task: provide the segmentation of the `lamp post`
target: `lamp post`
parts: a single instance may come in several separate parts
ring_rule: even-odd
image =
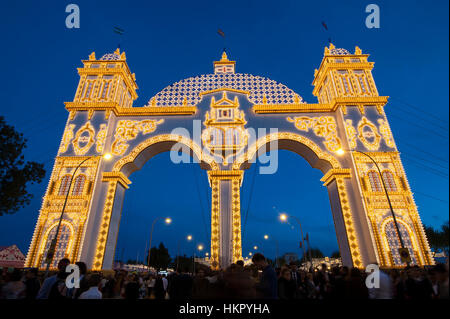
[[[193,257],[193,274],[195,277],[195,254],[196,250],[194,248]],[[202,251],[204,247],[202,246],[204,245],[200,244],[196,247],[199,251]]]
[[[288,218],[293,218],[298,223],[300,231],[301,239],[300,243],[302,247],[303,254],[303,258],[304,258],[306,262],[306,254],[305,249],[304,238],[302,228],[300,221],[296,216],[290,215],[284,213],[279,216],[280,220],[284,222],[288,220]]]
[[[48,277],[50,265],[53,259],[57,243],[57,240],[59,233],[64,213],[67,203],[73,180],[77,171],[81,166],[85,162],[98,156],[89,156],[78,164],[72,174],[67,191],[61,214],[57,226],[55,235],[51,243],[48,251],[46,256],[46,260],[47,264],[44,279]],[[105,153],[102,157],[106,160],[110,160],[113,156],[109,153]]]
[[[274,237],[273,241],[274,239],[276,246],[276,262],[275,264],[278,269],[278,257],[279,249],[278,242]],[[263,236],[265,240],[268,240],[269,238],[270,237],[266,234]]]
[[[151,248],[152,238],[153,234],[154,226],[157,221],[164,218],[162,217],[158,217],[153,220],[150,236],[149,247],[148,259],[147,264],[150,269],[150,262]],[[167,224],[170,224],[172,222],[171,218],[167,217],[165,219],[164,217],[166,225]]]
[[[402,250],[406,249],[405,248],[404,243],[394,212],[390,199],[384,180],[380,169],[377,163],[371,156],[366,153],[362,151],[355,150],[349,152],[356,152],[364,155],[370,159],[373,162],[377,169],[380,176],[380,177],[383,187],[389,206],[394,223],[396,230],[401,246]],[[345,153],[345,150],[341,148],[337,152],[338,155],[341,156]],[[406,261],[407,265],[409,266],[409,261]],[[406,257],[409,257],[409,252],[408,250],[408,256]]]
[[[179,258],[180,244],[181,240],[179,240],[178,243],[177,261],[176,270],[178,273],[179,265]],[[191,236],[193,235],[187,235],[186,238],[187,241],[191,241],[193,237]]]

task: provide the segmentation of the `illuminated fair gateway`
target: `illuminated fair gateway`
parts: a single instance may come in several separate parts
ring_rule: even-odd
[[[412,264],[431,265],[433,261],[420,218],[384,110],[389,97],[379,96],[371,71],[374,64],[357,46],[352,54],[331,44],[325,48],[321,66],[314,72],[313,91],[319,103],[305,103],[301,97],[284,85],[263,77],[235,72],[235,63],[223,53],[221,60],[214,62],[214,73],[189,78],[170,85],[157,94],[143,107],[133,107],[137,89],[135,74],[130,72],[124,52],[117,50],[98,59],[93,52],[78,70],[80,79],[74,100],[64,104],[70,112],[26,260],[26,266],[44,268],[46,254],[54,237],[66,194],[68,199],[51,268],[55,267],[58,260],[66,255],[71,261],[83,261],[93,270],[112,269],[124,197],[130,183],[130,176],[156,154],[174,149],[188,152],[207,172],[212,193],[211,206],[211,234],[210,261],[213,268],[224,267],[242,258],[240,193],[244,172],[255,162],[260,150],[287,149],[304,157],[312,167],[321,170],[324,175],[321,180],[328,190],[343,265],[361,267],[374,262],[387,267],[404,266],[399,253],[400,241],[377,168],[371,159],[359,152],[368,153],[380,167],[405,247],[409,250]],[[250,129],[266,128],[266,135],[251,138]],[[69,184],[75,167],[89,157],[78,170],[70,189]],[[101,156],[110,152],[113,158],[108,161]],[[202,132],[195,132],[195,122]]]

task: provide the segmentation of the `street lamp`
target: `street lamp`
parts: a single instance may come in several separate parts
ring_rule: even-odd
[[[273,241],[274,239],[276,246],[276,267],[278,267],[278,253],[279,251],[278,242],[274,237]],[[270,237],[266,234],[263,236],[265,240],[268,240],[269,238]]]
[[[193,273],[195,276],[195,250],[194,248],[193,257]],[[204,248],[205,247],[201,244],[200,244],[197,246],[197,250],[202,251]]]
[[[256,250],[259,248],[256,246],[253,247],[255,251]]]
[[[150,266],[150,262],[151,248],[152,238],[153,234],[154,226],[156,222],[157,221],[164,218],[164,222],[168,225],[171,224],[172,220],[170,217],[165,217],[167,218],[162,217],[158,217],[153,220],[150,236],[149,247],[148,259],[147,264],[149,268]]]
[[[353,150],[348,152],[356,152],[366,156],[367,157],[374,163],[378,171],[383,187],[389,206],[396,230],[401,246],[402,251],[407,253],[406,254],[405,258],[409,258],[409,251],[407,250],[405,251],[404,241],[403,240],[394,212],[390,199],[381,171],[381,170],[378,165],[378,164],[371,156],[364,152],[356,150]],[[342,147],[335,152],[340,156],[344,155],[346,150],[345,151]],[[409,267],[409,261],[406,261],[406,262]]]
[[[306,254],[305,249],[304,238],[302,228],[300,221],[296,216],[288,215],[284,213],[282,213],[279,217],[282,222],[287,222],[289,217],[294,219],[298,223],[300,231],[301,239],[300,243],[302,247],[303,255],[306,262]],[[311,261],[311,266],[312,264],[312,259]]]
[[[50,265],[53,259],[56,247],[57,241],[58,236],[64,214],[65,209],[67,204],[68,198],[73,180],[77,171],[81,166],[84,163],[89,160],[98,157],[96,156],[89,156],[78,164],[72,174],[65,198],[65,199],[60,217],[57,226],[55,235],[51,243],[48,251],[46,257],[46,261],[47,263],[45,275],[44,279],[47,278],[49,271]],[[112,157],[113,156],[109,153],[105,153],[102,157],[107,161],[111,159]]]

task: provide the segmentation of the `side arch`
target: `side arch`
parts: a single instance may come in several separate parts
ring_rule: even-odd
[[[287,132],[277,132],[262,137],[248,147],[248,150],[237,158],[233,165],[233,170],[247,169],[255,162],[258,152],[262,147],[266,147],[265,151],[270,151],[271,143],[275,141],[278,143],[277,149],[289,150],[303,157],[312,167],[320,170],[325,174],[331,169],[336,169],[341,168],[339,161],[331,155],[323,151],[319,146],[309,139],[298,134]]]
[[[136,170],[140,170],[147,161],[159,153],[170,151],[175,144],[181,144],[181,150],[188,152],[199,163],[202,168],[215,170],[220,169],[218,165],[214,160],[214,159],[203,152],[200,146],[191,139],[181,135],[171,134],[164,134],[151,137],[142,142],[138,145],[126,156],[117,161],[114,165],[112,171],[115,172],[121,172],[126,176],[128,176]]]

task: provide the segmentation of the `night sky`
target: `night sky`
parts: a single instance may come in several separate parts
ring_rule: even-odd
[[[448,151],[448,72],[449,68],[448,33],[448,1],[377,1],[381,12],[380,29],[367,29],[365,7],[372,2],[356,1],[315,1],[307,4],[302,1],[147,1],[105,1],[4,1],[0,2],[1,50],[2,71],[0,78],[1,115],[28,139],[26,159],[45,163],[47,173],[42,183],[28,188],[34,195],[31,204],[13,215],[0,217],[0,246],[15,244],[26,254],[68,114],[62,102],[72,100],[79,80],[77,69],[93,50],[99,56],[115,50],[119,42],[126,54],[129,67],[136,74],[139,96],[133,106],[142,106],[164,87],[187,77],[213,72],[212,61],[219,59],[225,46],[231,60],[236,60],[236,72],[264,76],[285,84],[311,103],[318,102],[312,94],[314,69],[319,67],[329,37],[336,46],[353,52],[356,45],[370,55],[369,60],[375,62],[373,73],[379,93],[391,97],[385,109],[417,204],[423,223],[437,228],[448,219]],[[142,259],[154,217],[169,216],[174,220],[170,227],[159,222],[155,228],[153,245],[164,242],[172,255],[176,254],[178,242],[182,254],[191,255],[195,245],[186,242],[185,235],[192,234],[197,242],[209,246],[210,216],[210,196],[206,173],[194,164],[172,164],[168,152],[152,158],[143,168],[130,176],[132,183],[126,194],[115,258]],[[301,253],[298,245],[299,231],[296,225],[281,224],[277,219],[278,212],[285,212],[301,219],[304,231],[309,233],[312,246],[320,248],[327,256],[338,249],[327,191],[320,181],[322,174],[298,155],[287,151],[280,151],[278,172],[273,175],[254,175],[254,166],[246,172],[241,195],[241,211],[243,222],[243,255],[247,257],[254,244],[272,259],[275,255],[275,240],[264,241],[263,235],[267,234],[278,241],[280,255],[287,252]],[[81,10],[81,28],[67,30],[65,6],[75,2]],[[114,25],[126,30],[122,37],[112,32]],[[225,32],[225,40],[217,34],[218,27]],[[328,31],[321,24],[326,23]]]

